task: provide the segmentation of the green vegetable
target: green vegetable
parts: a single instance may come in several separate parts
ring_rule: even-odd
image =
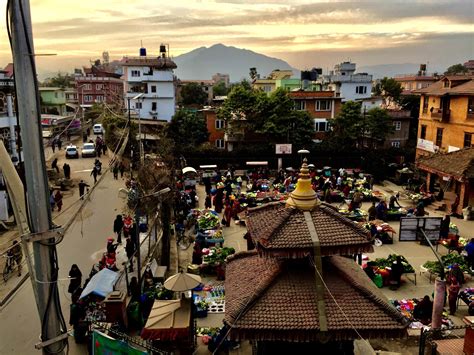
[[[409,263],[404,256],[395,254],[391,254],[386,258],[377,258],[375,261],[376,265],[380,268],[382,268],[391,267],[393,262],[396,261],[397,257],[400,256],[403,267],[403,272],[406,273],[412,273],[415,271],[414,269]]]

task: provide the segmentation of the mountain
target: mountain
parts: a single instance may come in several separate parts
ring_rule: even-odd
[[[362,66],[357,68],[357,72],[362,73],[366,72],[373,75],[374,79],[379,79],[385,77],[394,77],[395,75],[406,74],[415,74],[419,71],[420,64],[410,63],[404,63],[402,64],[382,64],[378,65]],[[428,65],[428,73],[432,73],[436,72],[441,73],[446,69],[435,67]]]
[[[212,75],[216,73],[225,73],[230,75],[231,82],[236,82],[249,77],[249,68],[253,67],[257,68],[257,72],[263,77],[267,76],[274,69],[286,70],[288,69],[293,70],[294,77],[299,77],[299,70],[291,67],[287,62],[248,50],[220,44],[216,44],[209,47],[201,47],[184,54],[178,56],[173,59],[177,65],[175,72],[178,78],[184,80],[210,80]]]

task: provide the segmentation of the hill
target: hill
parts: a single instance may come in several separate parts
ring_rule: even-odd
[[[257,68],[257,72],[263,77],[267,76],[272,70],[277,69],[283,70],[288,69],[293,70],[294,76],[299,78],[299,70],[291,67],[288,63],[280,59],[274,58],[248,50],[220,44],[216,44],[210,47],[202,47],[195,49],[190,52],[174,57],[174,60],[178,67],[175,71],[178,78],[184,80],[211,79],[211,76],[216,73],[226,73],[230,75],[231,82],[236,82],[249,77],[249,68],[253,67]]]
[[[361,73],[365,72],[373,75],[374,79],[379,79],[385,77],[394,77],[395,75],[408,74],[415,74],[418,72],[420,64],[410,63],[404,63],[402,64],[382,64],[378,65],[362,66],[357,68],[357,72]],[[441,73],[445,70],[443,69],[431,66],[428,66],[428,71],[430,74],[436,72]]]

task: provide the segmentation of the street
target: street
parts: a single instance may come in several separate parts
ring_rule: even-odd
[[[116,214],[120,214],[123,202],[118,196],[118,189],[124,186],[124,179],[114,180],[112,173],[108,172],[91,195],[90,201],[86,205],[66,234],[64,240],[57,247],[59,262],[59,290],[63,314],[67,323],[69,323],[69,316],[70,294],[66,292],[69,284],[67,277],[72,264],[77,264],[82,272],[82,282],[87,278],[93,264],[97,262],[105,249],[107,237],[113,236],[112,224]],[[30,354],[36,352],[33,345],[39,342],[40,326],[37,310],[32,290],[31,282],[27,280],[5,306],[0,311],[0,333],[2,337],[0,344],[0,354]],[[68,200],[76,201],[79,197],[77,183],[82,179],[92,187],[94,182],[90,172],[95,158],[80,158],[66,161],[71,165],[71,178],[75,180],[75,186],[72,190],[74,196],[70,199],[65,199],[63,209],[69,208]],[[76,207],[70,209],[56,220],[56,224],[64,225],[81,205],[76,203]],[[85,346],[77,346],[70,337],[70,354],[84,354]],[[101,157],[103,175],[107,169],[109,158],[113,153],[109,151],[107,155]],[[64,148],[58,155],[59,167],[65,163]],[[118,254],[125,254],[123,247],[119,247]],[[58,213],[54,212],[53,217]]]

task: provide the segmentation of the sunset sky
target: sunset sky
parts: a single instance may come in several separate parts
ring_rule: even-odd
[[[310,67],[317,61],[322,65],[330,65],[349,58],[361,65],[395,63],[419,63],[428,61],[442,66],[474,59],[474,0],[458,1],[454,0],[396,1],[387,0],[357,1],[254,0],[178,0],[172,1],[150,0],[31,0],[35,48],[37,53],[57,53],[56,57],[38,58],[38,68],[43,71],[69,70],[87,64],[89,59],[98,58],[104,50],[108,51],[112,59],[118,59],[125,55],[137,55],[141,40],[150,52],[155,52],[161,42],[169,43],[172,55],[179,55],[198,47],[221,43],[247,49],[286,60],[292,65],[299,68]],[[5,24],[1,21],[0,66],[11,60]],[[6,0],[0,0],[1,10],[4,16]]]

